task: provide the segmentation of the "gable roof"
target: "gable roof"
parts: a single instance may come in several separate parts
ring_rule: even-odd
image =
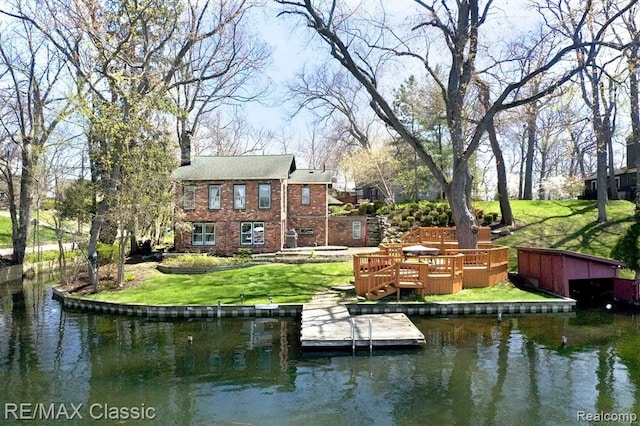
[[[195,157],[190,165],[182,166],[173,171],[171,178],[178,180],[235,180],[286,179],[295,169],[295,163],[294,156],[290,154],[284,155],[259,155],[237,156],[207,156]]]
[[[297,169],[291,173],[289,179],[289,183],[302,184],[329,184],[332,182],[333,170],[326,169],[322,170],[316,169]]]
[[[614,176],[620,176],[626,174],[632,174],[636,173],[636,168],[622,168],[618,169],[614,169]],[[584,181],[596,180],[597,178],[597,173],[588,176],[584,178]],[[607,177],[609,177],[609,173],[607,173]]]

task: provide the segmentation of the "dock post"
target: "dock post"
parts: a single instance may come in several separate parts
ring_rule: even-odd
[[[355,355],[356,344],[355,339],[355,320],[352,316],[350,319],[351,325],[351,331],[352,349],[352,353]]]
[[[369,318],[369,343],[370,355],[372,352],[372,320],[373,319]]]
[[[217,302],[217,317],[220,318],[222,314],[221,306],[221,302],[219,299]]]

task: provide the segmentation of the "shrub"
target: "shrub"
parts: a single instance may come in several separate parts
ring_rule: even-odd
[[[387,205],[383,205],[383,206],[378,209],[377,208],[377,213],[381,215],[389,215],[393,210],[392,206]]]
[[[413,225],[413,224],[416,220],[417,219],[413,216],[408,216],[406,219],[406,221],[410,224],[408,225]]]
[[[483,217],[483,225],[489,225],[493,220],[493,215],[491,214],[485,214]]]
[[[191,268],[198,268],[215,266],[223,264],[230,263],[230,260],[213,256],[209,256],[202,254],[181,254],[183,255],[169,257],[164,259],[163,263],[168,266]]]
[[[426,215],[422,217],[421,222],[424,226],[432,226],[433,224],[433,220],[432,216],[428,215]]]
[[[116,261],[118,257],[118,248],[116,244],[112,244],[98,243],[97,246],[97,250],[98,260],[99,266],[104,266],[112,263]]]
[[[238,248],[237,252],[233,256],[233,260],[237,262],[243,263],[252,260],[252,252],[250,248]]]
[[[352,211],[353,209],[353,204],[351,203],[346,203],[343,205],[343,209],[348,212]]]
[[[361,215],[374,214],[375,212],[375,208],[373,204],[366,202],[362,202],[358,208],[358,214]]]

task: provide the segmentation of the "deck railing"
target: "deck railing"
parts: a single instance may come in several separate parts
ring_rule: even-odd
[[[356,293],[369,299],[377,299],[393,294],[399,295],[400,289],[405,288],[414,289],[417,295],[422,296],[429,294],[449,294],[459,292],[462,288],[464,255],[460,254],[435,256],[426,257],[419,261],[403,261],[391,256],[371,254],[354,255],[354,269]]]
[[[455,227],[420,227],[408,232],[401,237],[402,243],[422,244],[423,245],[438,248],[443,252],[448,249],[457,248],[458,241]],[[488,227],[480,227],[478,230],[478,244],[481,248],[491,243],[491,229]]]
[[[508,247],[494,246],[490,248],[468,249],[446,249],[447,254],[464,254],[464,265],[463,288],[489,287],[507,279],[508,265]]]

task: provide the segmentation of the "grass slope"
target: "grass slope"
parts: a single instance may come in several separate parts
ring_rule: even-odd
[[[511,235],[497,239],[495,243],[511,247],[517,247],[521,246],[551,248],[569,250],[598,256],[609,257],[612,249],[619,237],[623,235],[632,222],[634,211],[633,203],[626,201],[611,201],[607,206],[608,222],[597,223],[597,205],[595,201],[579,200],[547,201],[535,201],[513,200],[511,204],[514,216],[519,221],[524,222],[524,227]],[[482,202],[475,205],[487,212],[499,212],[499,206],[497,202]],[[514,269],[515,265],[515,250],[511,250],[510,266]]]
[[[57,241],[53,223],[54,221],[51,212],[41,211],[40,214],[40,220],[41,226],[38,227],[38,239],[40,244],[53,244]],[[12,247],[12,229],[11,220],[7,212],[3,212],[0,215],[0,248],[8,248]],[[30,247],[33,243],[33,235],[34,227],[30,226],[30,234],[27,240],[27,245]],[[75,225],[72,223],[66,223],[67,228]],[[71,240],[70,235],[67,234],[67,238]]]
[[[107,300],[116,302],[156,304],[198,304],[215,305],[219,299],[223,304],[239,304],[241,300],[240,294],[244,295],[242,302],[246,304],[268,303],[270,295],[275,303],[300,303],[310,301],[313,294],[339,284],[347,284],[353,277],[352,262],[341,262],[339,263],[323,263],[292,265],[288,264],[271,264],[205,274],[186,275],[172,274],[156,274],[138,287],[117,292],[98,293],[89,297],[99,300]]]

